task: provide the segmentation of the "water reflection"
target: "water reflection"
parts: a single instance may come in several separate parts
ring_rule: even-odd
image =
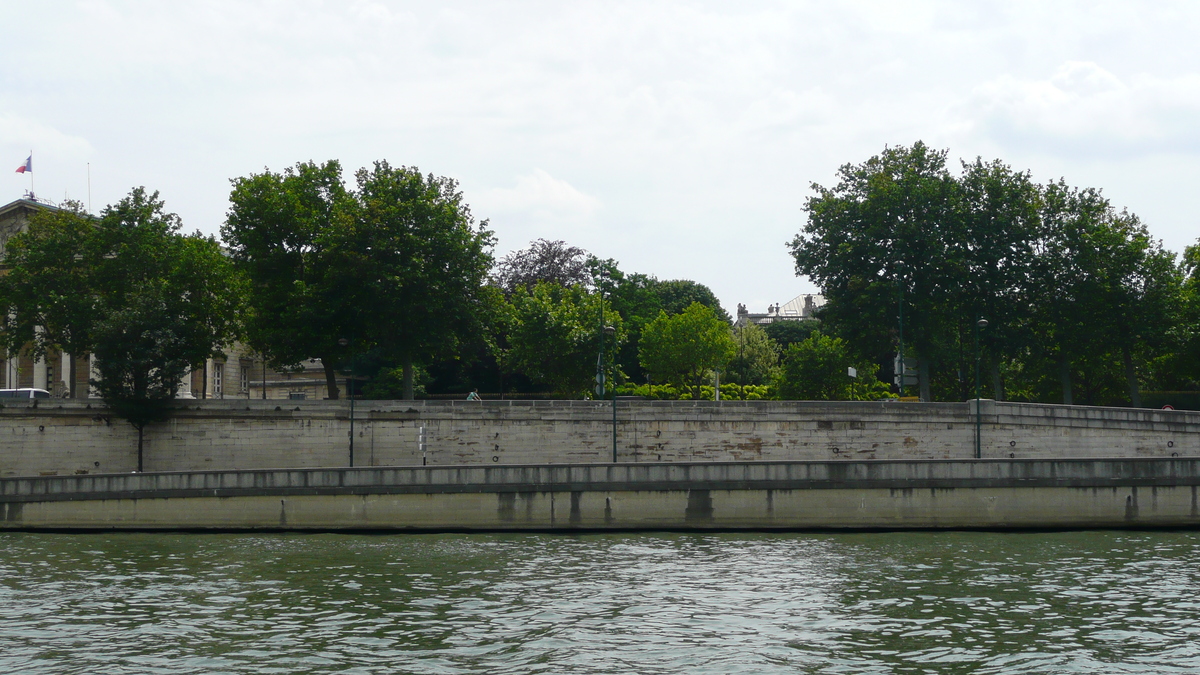
[[[1200,608],[1192,593],[1200,568],[1200,540],[1192,533],[904,533],[837,535],[712,534],[344,536],[340,535],[0,534],[0,668],[3,672],[460,673],[794,673],[933,673],[1194,672],[1200,665],[1194,638],[1200,627]]]

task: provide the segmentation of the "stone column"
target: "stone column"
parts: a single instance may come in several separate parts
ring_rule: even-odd
[[[97,362],[95,355],[90,355],[88,360],[89,362],[89,380],[100,380],[100,374],[96,364]],[[99,394],[95,387],[89,384],[88,389],[88,398],[99,398]]]
[[[73,394],[74,382],[70,381],[71,370],[70,366],[73,357],[68,353],[63,350],[60,354],[61,358],[60,360],[59,379],[65,384],[65,390]]]

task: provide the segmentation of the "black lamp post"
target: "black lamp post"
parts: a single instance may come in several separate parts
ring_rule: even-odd
[[[612,402],[612,459],[613,463],[617,463],[617,435],[616,431],[617,427],[616,397],[615,386],[610,386]],[[604,335],[602,338],[602,342],[609,336],[615,336],[615,328],[612,326],[604,326],[603,331]],[[615,338],[613,351],[615,352]]]
[[[352,385],[354,378],[354,360],[351,354],[350,367],[350,376],[347,380],[347,394],[350,398],[350,429],[349,452],[349,466],[354,468],[354,433],[355,411],[355,401],[352,389]],[[350,344],[350,340],[346,338],[341,338],[337,341],[340,346],[345,347]]]
[[[989,321],[979,317],[975,323],[975,373],[976,415],[975,444],[975,458],[981,458],[981,423],[980,394],[980,360],[979,337],[980,330],[987,327]]]
[[[904,290],[903,279],[901,275],[906,264],[901,260],[896,262],[895,266],[897,273],[897,283],[899,291],[898,300],[899,336],[899,395],[903,398],[905,394],[905,381],[906,367],[904,359],[904,343],[903,302]]]

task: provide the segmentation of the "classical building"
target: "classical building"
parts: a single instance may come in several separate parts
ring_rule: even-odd
[[[765,325],[778,321],[798,320],[814,318],[815,311],[825,304],[824,296],[813,294],[803,294],[796,297],[786,303],[769,305],[765,313],[752,313],[748,311],[745,305],[739,303],[735,325],[740,326],[751,324]]]

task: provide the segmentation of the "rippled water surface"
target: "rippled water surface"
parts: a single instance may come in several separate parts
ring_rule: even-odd
[[[62,673],[1167,673],[1200,672],[1200,534],[1192,532],[1081,532],[1073,533],[882,533],[839,535],[785,534],[403,535],[0,534],[0,673]]]

